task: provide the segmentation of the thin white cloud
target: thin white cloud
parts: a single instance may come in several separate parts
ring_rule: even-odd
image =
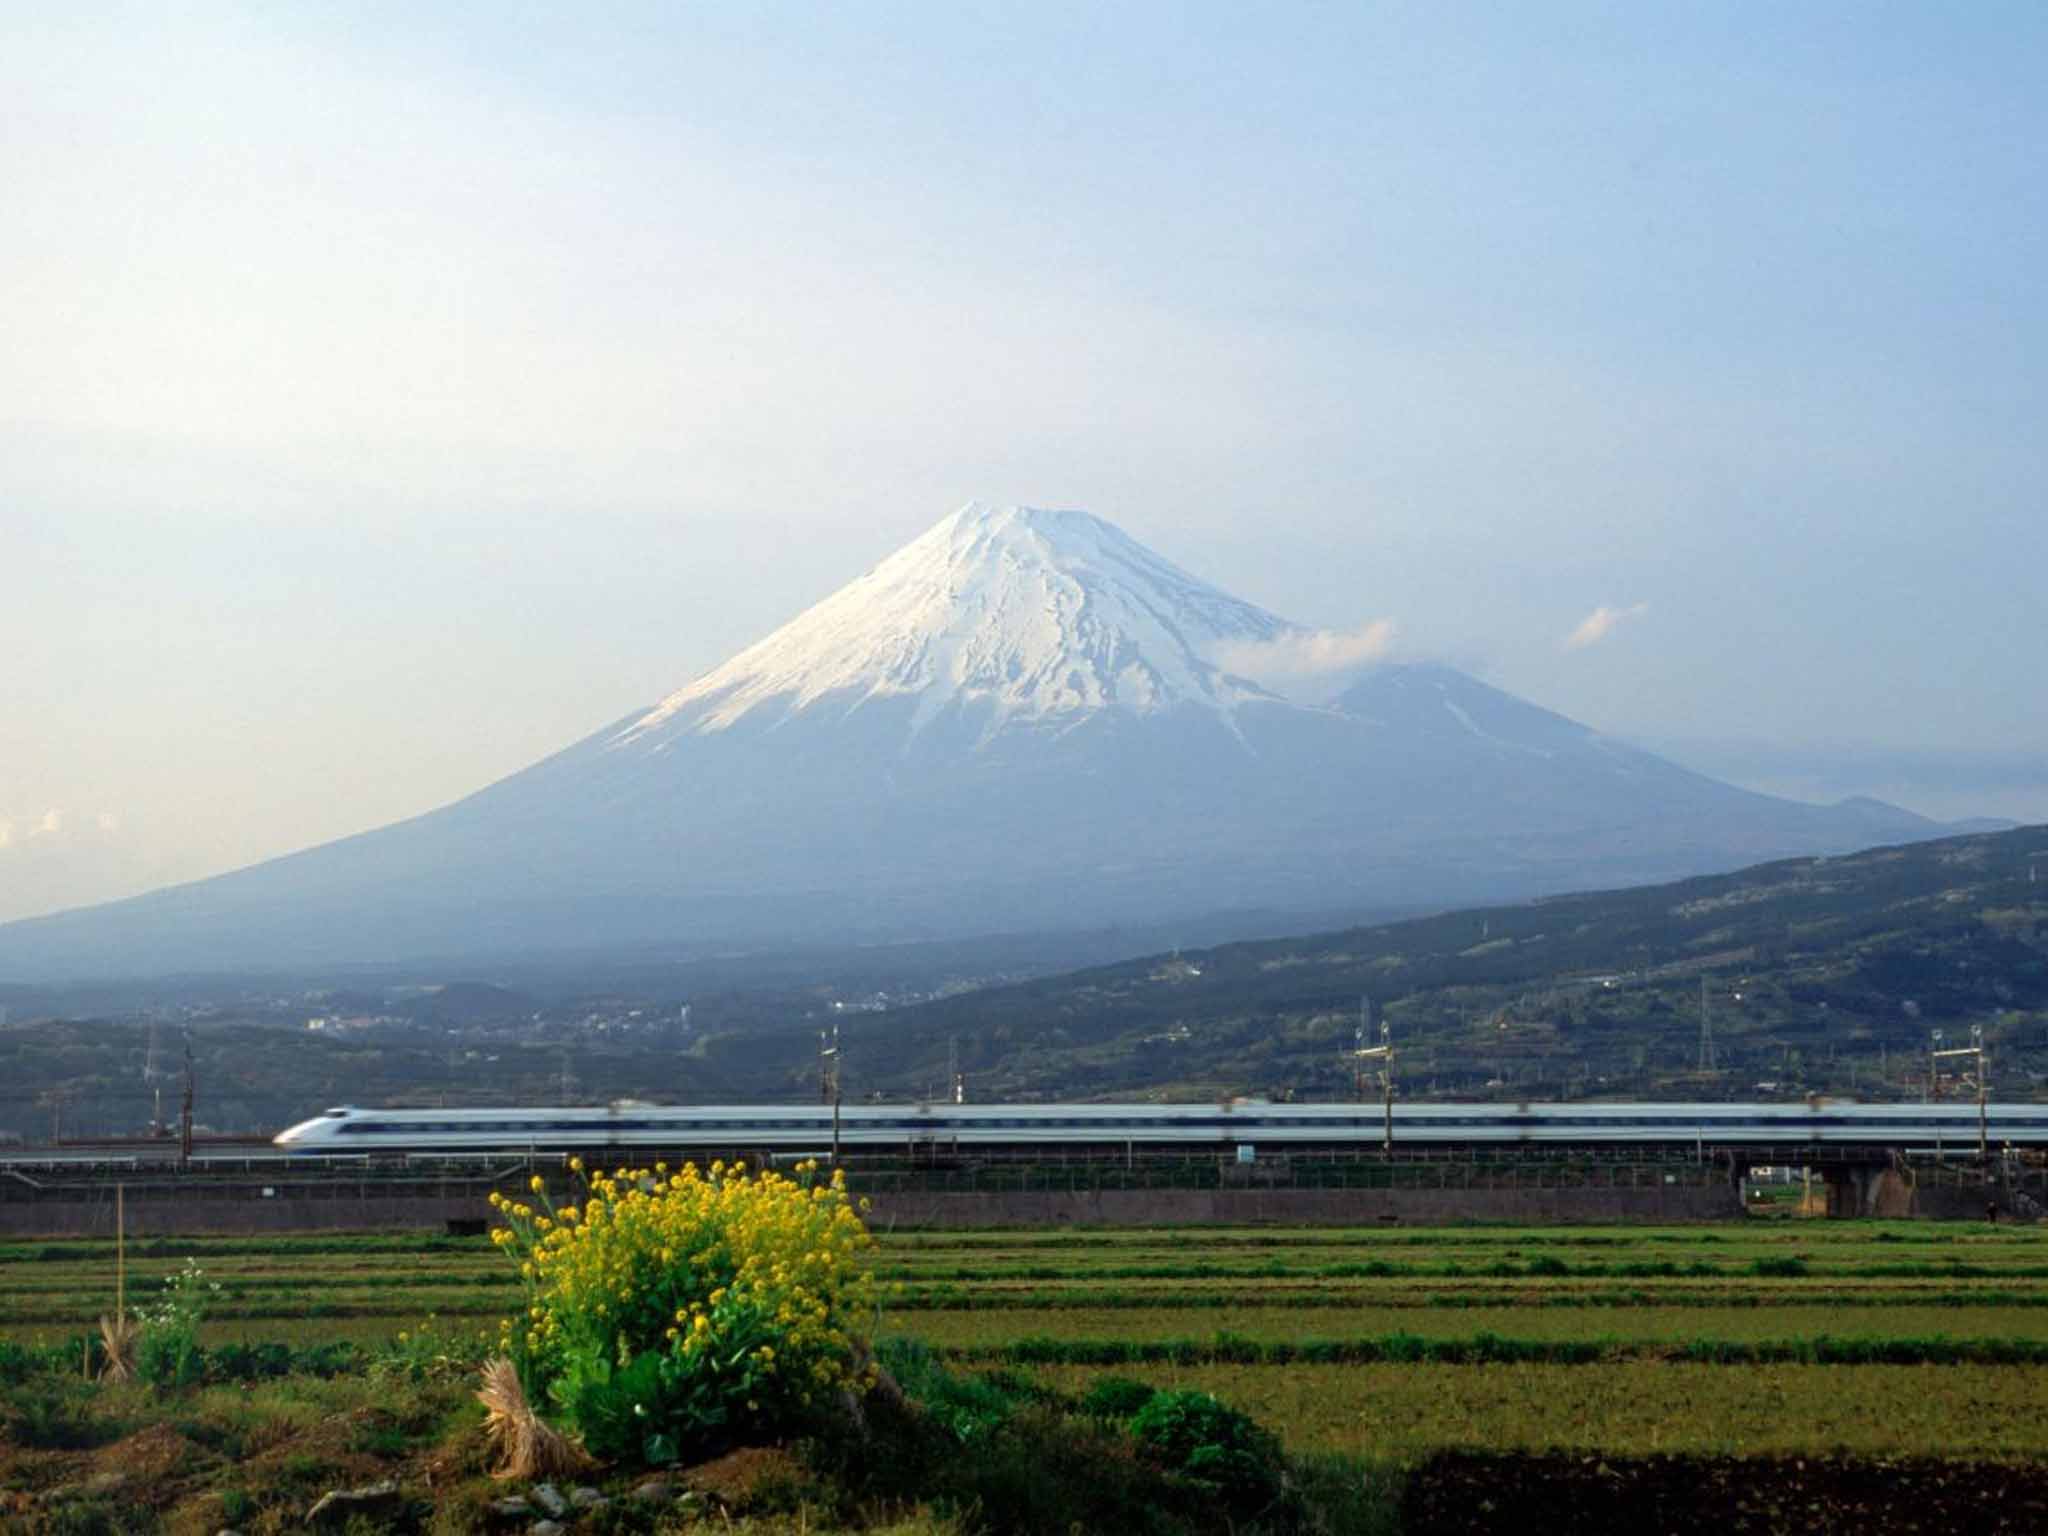
[[[1562,641],[1562,648],[1566,650],[1582,649],[1604,641],[1622,624],[1642,617],[1650,610],[1647,601],[1624,607],[1598,606],[1581,621]]]
[[[1213,659],[1226,671],[1292,697],[1323,697],[1338,690],[1354,671],[1384,657],[1390,648],[1397,628],[1391,618],[1380,618],[1353,630],[1301,629],[1287,632],[1270,640],[1238,642],[1223,646]]]

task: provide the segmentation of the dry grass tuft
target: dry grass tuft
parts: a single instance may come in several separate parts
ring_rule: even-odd
[[[580,1446],[541,1421],[530,1406],[512,1361],[501,1357],[487,1363],[482,1370],[483,1387],[475,1395],[487,1411],[484,1431],[500,1457],[491,1474],[496,1479],[531,1479],[587,1470],[596,1464]]]
[[[135,1352],[140,1330],[133,1320],[122,1311],[110,1316],[102,1314],[99,1320],[99,1329],[106,1356],[106,1362],[100,1380],[117,1383],[133,1380],[135,1373]]]

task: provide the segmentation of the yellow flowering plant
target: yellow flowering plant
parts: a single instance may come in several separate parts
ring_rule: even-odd
[[[518,1266],[527,1291],[525,1316],[502,1324],[502,1342],[536,1401],[545,1394],[598,1456],[672,1462],[687,1445],[750,1430],[768,1434],[793,1425],[839,1389],[865,1390],[873,1375],[853,1325],[874,1306],[870,1235],[838,1171],[820,1181],[816,1163],[797,1164],[794,1178],[720,1163],[586,1172],[572,1159],[584,1193],[580,1203],[556,1205],[535,1177],[530,1201],[491,1197],[503,1223],[491,1236]]]

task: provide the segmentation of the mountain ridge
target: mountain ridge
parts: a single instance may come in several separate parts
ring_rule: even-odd
[[[1330,704],[1303,704],[1267,689],[1224,661],[1293,650],[1311,633],[1184,572],[1092,514],[970,504],[778,630],[664,699],[452,804],[404,821],[183,887],[0,927],[0,980],[305,966],[394,958],[662,944],[879,943],[1167,920],[1230,908],[1378,910],[1511,899],[1600,884],[1637,883],[1944,830],[1910,813],[1808,806],[1743,791],[1684,769],[1436,663],[1374,661]]]

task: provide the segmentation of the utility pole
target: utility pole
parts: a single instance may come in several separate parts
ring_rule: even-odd
[[[1937,1095],[1939,1088],[1939,1060],[1946,1058],[1968,1057],[1973,1059],[1979,1124],[1978,1151],[1980,1161],[1988,1161],[1988,1125],[1987,1058],[1982,1024],[1971,1027],[1971,1045],[1945,1049],[1940,1045],[1944,1034],[1938,1029],[1932,1032],[1930,1052],[1930,1078]]]
[[[1978,1150],[1980,1162],[1988,1166],[1988,1082],[1989,1062],[1984,1040],[1984,1028],[1982,1024],[1974,1024],[1971,1029],[1972,1047],[1976,1055],[1975,1070],[1979,1127]]]
[[[180,1118],[180,1170],[188,1169],[191,1157],[194,1103],[195,1098],[194,1071],[190,1032],[188,1028],[184,1035],[184,1087]]]
[[[162,1091],[158,1066],[159,1052],[159,1024],[153,1019],[150,1025],[147,1053],[143,1074],[145,1084],[153,1092],[153,1110],[148,1133],[153,1137],[163,1136],[165,1129],[162,1116]]]
[[[1708,981],[1704,973],[1700,980],[1700,1009],[1699,1070],[1703,1075],[1715,1072],[1715,1056],[1710,1019]]]
[[[832,1106],[832,1160],[835,1168],[839,1165],[841,1145],[841,1114],[842,1094],[839,1026],[836,1021],[829,1032],[820,1031],[820,1098]]]
[[[1383,1151],[1390,1156],[1393,1149],[1393,1077],[1394,1049],[1391,1043],[1390,1022],[1383,1017],[1380,1024],[1380,1045],[1368,1047],[1363,1043],[1368,1037],[1367,1026],[1370,1015],[1369,1001],[1361,1000],[1361,1020],[1357,1035],[1357,1045],[1352,1054],[1355,1061],[1361,1064],[1358,1068],[1359,1097],[1363,1098],[1363,1062],[1370,1060],[1379,1061],[1384,1115]]]
[[[1352,1071],[1354,1096],[1362,1103],[1366,1097],[1366,1075],[1362,1060],[1366,1046],[1372,1032],[1372,1006],[1368,997],[1360,996],[1359,1019],[1354,1036],[1354,1047],[1352,1053],[1354,1060]]]

